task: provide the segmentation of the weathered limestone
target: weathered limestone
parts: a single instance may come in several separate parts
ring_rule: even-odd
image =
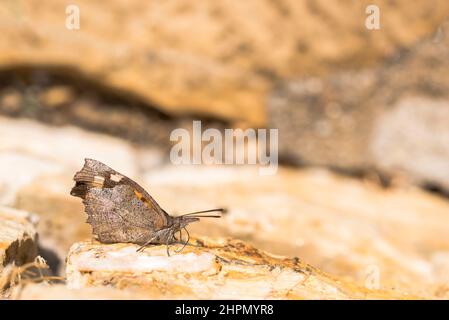
[[[16,207],[39,214],[40,222],[37,228],[41,245],[57,254],[59,258],[59,268],[64,268],[64,259],[72,243],[91,239],[91,233],[81,201],[70,196],[69,191],[73,184],[72,177],[82,162],[58,151],[60,135],[68,135],[75,147],[73,153],[80,158],[85,151],[95,158],[100,150],[111,155],[104,161],[139,182],[171,215],[222,206],[230,210],[222,219],[202,221],[191,225],[189,230],[201,235],[242,239],[260,249],[290,257],[299,257],[320,270],[362,286],[374,287],[400,295],[440,298],[448,298],[447,273],[449,262],[448,219],[449,205],[446,200],[415,188],[393,188],[383,189],[369,181],[340,176],[325,170],[280,168],[276,176],[259,176],[257,168],[249,166],[215,166],[208,167],[196,166],[178,167],[169,165],[155,169],[152,152],[135,152],[131,145],[121,140],[64,128],[48,128],[26,121],[8,119],[4,121],[0,118],[1,165],[3,186],[2,193],[10,191]],[[38,145],[40,138],[57,147],[54,152]],[[24,132],[29,144],[24,144],[12,134],[16,131]],[[34,177],[17,185],[14,178],[21,175]],[[8,135],[14,143],[8,142],[4,134]]]
[[[108,161],[113,167],[132,174],[136,174],[136,167],[133,161],[135,157],[135,150],[130,144],[123,140],[100,134],[91,133],[72,126],[68,126],[62,128],[46,126],[31,120],[20,120],[0,117],[0,155],[7,154],[16,154],[26,157],[32,161],[40,160],[45,162],[48,167],[53,163],[53,167],[49,169],[39,167],[34,170],[44,173],[51,173],[60,172],[65,168],[72,169],[80,167],[86,157],[90,157],[100,160]],[[9,167],[2,166],[2,170],[14,170],[20,173],[19,169],[12,166],[14,161],[6,162]],[[32,170],[38,165],[34,163],[24,163],[22,170]]]
[[[446,16],[449,6],[446,0],[415,1],[412,7],[407,0],[398,0],[393,3],[383,0],[375,1],[382,11],[382,29],[373,33],[364,27],[366,1],[354,1],[330,3],[326,0],[307,1],[281,0],[274,2],[262,2],[258,0],[248,0],[238,4],[227,2],[189,3],[178,1],[169,2],[129,0],[124,7],[121,0],[97,3],[87,0],[79,0],[75,3],[80,7],[81,23],[79,30],[69,30],[65,25],[67,1],[54,0],[50,2],[23,1],[19,3],[3,1],[0,7],[0,19],[3,23],[0,44],[0,66],[31,65],[62,66],[69,77],[78,72],[106,85],[134,93],[170,112],[183,114],[187,112],[208,114],[238,121],[260,124],[265,120],[265,96],[280,80],[302,75],[328,73],[340,66],[361,67],[373,64],[431,33]]]
[[[162,206],[171,212],[184,213],[211,207],[224,206],[230,210],[221,220],[204,220],[189,227],[192,233],[213,236],[222,235],[243,239],[261,249],[291,257],[296,256],[326,272],[358,283],[396,292],[436,298],[448,298],[447,276],[443,270],[449,266],[449,203],[444,199],[413,187],[384,189],[377,184],[369,181],[339,176],[322,169],[297,170],[281,168],[276,176],[259,177],[256,168],[229,168],[173,167],[169,166],[164,169],[149,172],[145,177],[146,185],[151,186],[152,194]]]
[[[10,294],[9,299],[22,300],[101,300],[105,299],[110,300],[117,299],[121,300],[126,299],[147,299],[152,298],[147,295],[141,293],[136,290],[124,290],[108,287],[93,287],[78,289],[70,289],[64,284],[34,283],[30,283],[25,285],[14,287]]]
[[[190,243],[198,246],[186,246],[183,251],[167,256],[165,246],[150,246],[141,253],[136,252],[138,245],[128,244],[117,244],[109,245],[87,242],[73,244],[68,256],[66,273],[68,286],[76,289],[101,286],[111,286],[122,289],[135,288],[153,297],[164,298],[223,299],[351,299],[394,298],[391,293],[363,288],[328,275],[308,265],[296,258],[292,259],[271,255],[237,240],[197,238]],[[172,249],[180,249],[181,245],[175,245]]]
[[[86,157],[102,159],[115,168],[134,176],[138,173],[137,151],[132,145],[125,141],[100,134],[89,133],[74,127],[66,127],[60,128],[47,126],[28,120],[19,120],[0,117],[0,204],[8,205],[39,214],[40,222],[37,227],[40,237],[41,244],[46,248],[50,247],[64,260],[65,254],[73,242],[90,236],[90,228],[85,223],[81,202],[71,196],[69,192],[73,183],[72,178],[74,174],[82,165]],[[158,158],[155,154],[151,153],[152,158]]]
[[[449,68],[449,19],[439,27],[439,37],[430,36],[402,54],[392,57],[384,63],[373,68],[353,69],[335,73],[324,77],[307,77],[285,82],[274,91],[267,103],[268,117],[271,127],[278,128],[280,133],[279,146],[280,158],[296,164],[317,165],[336,168],[348,172],[360,172],[375,171],[396,181],[400,180],[440,188],[449,193],[449,167],[448,163],[449,147],[449,79],[446,72]]]
[[[37,222],[37,216],[31,214],[25,211],[0,206],[0,274],[2,271],[3,267],[9,264],[21,265],[25,263],[33,261],[37,254],[37,235],[35,229],[35,225]]]

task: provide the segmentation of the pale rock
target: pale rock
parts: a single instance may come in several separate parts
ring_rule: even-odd
[[[173,215],[223,206],[229,210],[221,219],[205,219],[188,227],[191,232],[208,236],[230,236],[242,239],[264,250],[291,257],[297,256],[320,269],[363,286],[370,285],[399,294],[406,294],[432,298],[446,297],[444,268],[448,263],[449,240],[447,242],[449,204],[443,199],[415,188],[394,188],[384,189],[369,181],[343,177],[327,171],[315,169],[301,170],[280,168],[277,176],[259,176],[257,168],[245,167],[232,168],[222,167],[187,167],[167,166],[156,170],[152,169],[143,174],[143,179],[132,177],[146,189],[166,211]],[[73,242],[91,239],[91,228],[85,221],[86,216],[81,202],[67,194],[71,184],[69,177],[48,176],[41,178],[49,188],[49,193],[42,195],[38,194],[39,182],[20,189],[17,205],[26,210],[39,212],[43,220],[49,222],[39,227],[40,233],[60,247],[61,252],[65,252]]]
[[[447,241],[449,204],[446,200],[414,188],[382,188],[368,181],[340,176],[323,169],[288,169],[280,167],[275,176],[260,176],[257,166],[175,166],[153,167],[153,152],[135,152],[131,145],[121,140],[64,128],[45,128],[27,121],[0,118],[0,131],[3,192],[11,191],[20,174],[33,176],[32,181],[24,180],[17,192],[14,205],[26,211],[39,213],[41,220],[38,229],[43,245],[57,251],[62,261],[71,244],[92,238],[91,228],[85,221],[86,217],[81,201],[69,195],[74,172],[80,169],[82,161],[73,157],[84,157],[82,153],[96,148],[112,155],[104,162],[142,185],[166,211],[173,215],[210,208],[225,207],[230,211],[221,219],[205,219],[188,227],[190,231],[207,236],[230,236],[242,239],[261,249],[291,257],[296,256],[324,271],[362,286],[367,283],[398,294],[407,294],[433,298],[447,297],[444,269],[448,264],[449,241]],[[44,139],[49,146],[60,139],[60,135],[67,135],[75,141],[73,149],[65,155],[58,154],[59,142],[54,152],[47,150],[33,139]],[[21,143],[16,131],[24,132],[29,144]],[[10,143],[6,142],[4,134],[10,135]]]
[[[401,296],[378,290],[371,290],[332,277],[302,262],[298,258],[291,259],[269,254],[236,240],[198,238],[180,252],[167,256],[165,245],[148,246],[143,252],[135,252],[139,246],[132,244],[114,244],[108,245],[89,242],[76,243],[71,247],[67,260],[67,283],[69,288],[77,289],[107,286],[123,289],[133,288],[154,298],[169,299],[350,299],[397,298]],[[173,250],[180,249],[180,245],[175,245]]]
[[[147,299],[151,297],[135,290],[124,290],[108,287],[94,287],[78,289],[70,289],[64,284],[34,283],[30,283],[25,285],[21,285],[14,288],[10,294],[9,299],[14,300],[108,300]]]
[[[61,172],[63,167],[56,162],[49,159],[48,160],[43,158],[30,156],[25,152],[18,151],[13,148],[6,148],[1,150],[5,144],[1,142],[2,138],[0,136],[0,204],[7,205],[13,205],[15,201],[18,190],[22,187],[27,185],[41,176],[45,174]],[[0,132],[2,131],[1,124],[0,125]]]
[[[135,157],[134,148],[128,143],[123,140],[105,135],[87,132],[75,127],[51,127],[40,124],[30,120],[19,120],[0,117],[0,152],[12,152],[24,155],[31,158],[35,158],[49,162],[54,162],[69,169],[81,168],[84,162],[84,158],[93,158],[108,163],[114,168],[128,173],[132,175],[137,171],[133,161]],[[3,170],[15,171],[14,167],[10,166]]]
[[[75,172],[83,166],[85,158],[93,158],[107,163],[112,167],[120,171],[126,172],[131,176],[136,174],[138,169],[134,147],[123,140],[100,134],[89,133],[74,127],[50,127],[28,120],[19,120],[0,117],[0,204],[11,205],[15,203],[18,190],[34,183],[38,186],[34,192],[40,197],[52,193],[54,182],[48,180],[45,185],[38,180],[46,175],[56,175],[65,176],[66,188]],[[68,193],[70,189],[65,189],[63,193]]]
[[[385,181],[406,184],[413,182],[421,186],[427,186],[449,193],[449,167],[448,163],[449,151],[449,79],[446,71],[448,67],[449,37],[440,37],[436,43],[431,36],[418,42],[405,53],[396,55],[373,68],[352,68],[321,77],[301,77],[281,83],[272,93],[267,101],[267,110],[270,127],[278,128],[283,137],[279,141],[279,158],[293,164],[336,168],[345,172],[357,174],[377,174]],[[438,29],[441,34],[449,34],[449,20],[445,20]],[[424,86],[422,78],[426,79]]]
[[[65,254],[72,243],[90,237],[91,229],[86,223],[82,205],[80,200],[70,196],[70,190],[74,184],[73,177],[76,171],[80,170],[84,163],[84,159],[88,157],[103,161],[115,169],[124,172],[131,176],[135,176],[139,170],[139,161],[148,169],[155,163],[158,153],[140,151],[138,157],[135,148],[126,141],[100,134],[90,133],[74,127],[50,127],[28,120],[19,120],[0,117],[0,204],[12,206],[39,214],[41,220],[37,228],[40,235],[41,245],[46,249],[51,249],[60,261],[64,261]],[[152,161],[145,161],[148,157]]]
[[[0,206],[0,274],[1,274],[3,267],[9,264],[13,264],[18,266],[33,261],[37,254],[37,234],[35,228],[37,221],[37,216],[21,210]]]
[[[374,160],[381,169],[392,174],[400,172],[416,182],[424,184],[430,183],[449,191],[449,99],[432,99],[424,97],[415,96],[401,99],[377,120],[373,130],[373,140],[370,148],[373,155]]]
[[[86,223],[87,216],[84,212],[84,208],[81,200],[70,195],[71,188],[74,184],[72,179],[73,173],[67,171],[65,175],[49,175],[40,177],[40,179],[21,188],[16,196],[15,207],[25,210],[31,211],[39,214],[40,222],[37,228],[40,238],[41,244],[46,248],[51,248],[64,261],[66,252],[74,242],[90,238],[91,236],[91,229],[90,225]],[[46,189],[45,192],[39,192],[43,185]]]
[[[340,176],[322,169],[301,170],[281,168],[276,176],[258,176],[257,170],[238,168],[243,171],[228,178],[229,168],[213,168],[168,166],[160,170],[146,173],[144,186],[151,186],[153,196],[165,210],[172,214],[178,214],[223,206],[229,209],[222,219],[206,219],[188,226],[192,232],[212,236],[230,236],[239,238],[267,251],[288,256],[297,256],[322,270],[363,285],[377,275],[376,285],[380,288],[397,292],[436,298],[448,293],[443,288],[446,282],[443,270],[449,262],[448,256],[449,244],[447,237],[449,230],[449,203],[444,199],[413,187],[384,189],[373,182]]]

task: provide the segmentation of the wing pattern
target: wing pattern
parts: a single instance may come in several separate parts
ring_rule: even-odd
[[[71,192],[72,196],[82,197],[88,217],[87,222],[91,224],[94,233],[101,242],[108,243],[123,242],[144,243],[154,235],[157,231],[165,228],[170,224],[171,218],[144,189],[132,180],[98,161],[91,159],[86,159],[83,169],[73,176],[76,183]]]

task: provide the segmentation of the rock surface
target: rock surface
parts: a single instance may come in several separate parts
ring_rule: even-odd
[[[94,286],[112,286],[123,289],[136,287],[154,297],[162,298],[207,299],[353,299],[392,298],[389,293],[358,287],[327,275],[297,259],[277,257],[258,250],[240,241],[232,240],[214,240],[201,238],[191,242],[196,246],[186,246],[182,252],[167,256],[165,246],[150,246],[140,253],[136,253],[137,245],[129,244],[104,245],[95,243],[83,242],[74,244],[69,252],[66,271],[68,286],[76,289]],[[180,245],[176,245],[178,250]]]
[[[2,161],[2,180],[5,190],[16,190],[10,194],[15,207],[39,214],[40,222],[38,228],[41,246],[56,251],[63,269],[66,254],[73,243],[91,239],[91,232],[81,202],[69,195],[73,175],[83,163],[83,151],[94,157],[103,155],[103,161],[139,182],[167,212],[174,215],[213,207],[226,207],[229,211],[222,219],[202,221],[191,225],[189,230],[200,235],[241,239],[257,248],[292,258],[296,257],[337,278],[363,287],[378,288],[396,296],[416,296],[430,298],[449,298],[448,279],[445,271],[449,266],[448,215],[449,201],[424,191],[410,187],[383,188],[371,181],[341,176],[323,169],[298,169],[281,167],[275,176],[259,176],[256,166],[162,166],[153,160],[158,157],[149,150],[137,149],[127,142],[102,135],[64,128],[49,128],[20,120],[4,120],[0,118],[1,142],[9,136],[14,143],[3,143],[2,155],[16,152],[29,162],[42,161],[47,164],[41,170],[12,161]],[[39,147],[42,138],[50,145],[57,142],[63,134],[69,137],[78,160],[60,152],[45,152]],[[14,188],[14,177],[18,171],[25,174],[33,169],[33,178]],[[23,144],[13,135],[22,131],[27,137],[27,143]]]
[[[372,69],[367,68],[357,71],[346,71],[333,74],[323,78],[309,77],[286,82],[273,93],[268,104],[269,125],[280,130],[279,147],[280,157],[295,164],[318,165],[332,167],[351,172],[365,171],[375,169],[387,176],[402,176],[410,181],[439,188],[449,192],[449,168],[447,160],[449,153],[449,82],[446,71],[449,67],[449,21],[439,26],[439,37],[431,37],[386,62],[383,66]]]
[[[37,223],[37,217],[27,212],[6,207],[0,206],[0,275],[5,265],[12,264],[19,266],[29,262],[33,261],[37,254],[37,236],[35,228],[35,224]]]
[[[153,298],[148,295],[141,293],[136,290],[125,290],[108,287],[93,287],[78,289],[70,289],[64,284],[32,283],[21,286],[18,286],[11,291],[9,299],[16,300],[105,300],[146,299]]]
[[[224,206],[230,211],[220,220],[205,220],[191,225],[190,230],[199,234],[214,236],[221,235],[243,239],[259,248],[273,253],[292,257],[296,256],[324,271],[348,280],[398,293],[438,298],[448,297],[447,276],[444,271],[449,265],[449,242],[447,236],[449,229],[449,203],[444,199],[412,187],[392,188],[385,189],[372,181],[344,177],[319,169],[298,170],[281,168],[276,176],[259,177],[256,168],[194,168],[169,167],[147,173],[145,180],[152,194],[165,209],[172,213],[184,213],[211,207]]]
[[[36,171],[47,173],[53,173],[60,172],[65,168],[73,169],[78,167],[81,161],[87,157],[92,157],[99,160],[104,159],[110,159],[111,166],[115,166],[133,174],[137,174],[134,162],[136,149],[129,143],[120,139],[113,138],[106,135],[93,134],[77,128],[73,126],[59,127],[46,126],[31,120],[20,120],[0,117],[0,146],[1,156],[6,155],[6,160],[10,154],[20,155],[31,158],[43,159],[49,168],[53,165],[53,170],[46,170],[43,166],[39,167],[38,164],[27,164],[20,167],[23,170],[32,170],[37,167]],[[12,168],[6,162],[5,167]],[[12,165],[15,160],[9,160]],[[15,171],[20,172],[19,167]]]
[[[231,2],[190,3],[180,0],[167,2],[132,0],[125,2],[115,0],[104,3],[81,0],[76,2],[80,10],[81,22],[79,30],[70,30],[65,26],[67,2],[63,0],[41,3],[29,0],[18,2],[4,0],[0,6],[0,20],[2,24],[2,36],[0,40],[0,66],[9,67],[16,65],[38,65],[62,69],[70,78],[77,74],[87,75],[95,82],[136,94],[170,112],[183,114],[187,112],[209,114],[237,121],[261,124],[265,121],[265,96],[279,80],[309,74],[324,74],[339,68],[371,65],[430,34],[445,17],[449,4],[446,0],[415,1],[412,7],[407,0],[392,1],[376,0],[381,12],[381,30],[368,31],[364,24],[366,18],[365,9],[372,1],[350,1],[331,3],[327,0],[311,1],[283,0],[274,2],[250,0],[238,4]],[[65,101],[50,94],[52,101]]]
[[[81,13],[81,30],[69,30],[65,24],[67,0],[40,3],[26,0],[0,3],[0,115],[29,118],[59,127],[0,117],[0,204],[17,208],[0,207],[0,293],[16,299],[70,298],[287,298],[292,299],[449,298],[449,203],[447,199],[396,181],[411,180],[438,190],[449,191],[449,113],[449,84],[447,77],[449,50],[449,23],[441,24],[449,8],[447,0],[424,1],[376,0],[381,12],[381,30],[369,31],[364,27],[365,7],[373,1],[345,1],[330,5],[328,0],[304,1],[296,0],[192,3],[176,0],[168,2],[135,0],[100,2],[77,0]],[[90,241],[92,235],[80,200],[69,196],[73,174],[81,168],[85,156],[98,159],[139,182],[171,215],[224,206],[229,212],[221,219],[205,220],[188,227],[200,237],[182,251],[167,258],[164,246],[152,246],[138,254],[132,244],[104,245]],[[163,151],[170,147],[167,136],[176,127],[190,128],[192,117],[204,117],[204,126],[223,128],[268,125],[278,129],[282,158],[294,163],[327,166],[353,173],[375,169],[394,178],[390,188],[381,188],[376,173],[366,178],[344,177],[326,169],[280,167],[276,176],[260,176],[256,166],[175,166],[164,163]],[[51,284],[41,275],[38,279],[22,278],[38,261],[60,275],[67,266],[67,284]],[[118,137],[89,133],[65,124],[76,125]]]
[[[43,250],[51,249],[51,256],[57,255],[51,259],[57,259],[61,268],[67,251],[74,241],[90,236],[90,228],[84,221],[82,204],[69,194],[73,182],[72,178],[75,172],[82,166],[85,157],[89,157],[107,162],[116,169],[128,173],[132,176],[137,176],[140,168],[151,168],[161,160],[161,155],[149,149],[142,151],[125,141],[104,135],[89,133],[74,127],[50,127],[28,120],[16,120],[0,117],[0,204],[12,206],[39,214],[40,222],[36,228],[40,236],[40,244]],[[150,158],[140,163],[139,159]]]

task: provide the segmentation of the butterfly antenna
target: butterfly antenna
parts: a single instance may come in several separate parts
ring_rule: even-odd
[[[201,218],[203,217],[220,218],[221,216],[221,214],[226,213],[226,209],[220,208],[216,208],[218,209],[213,209],[201,211],[192,212],[190,213],[184,214],[181,216],[192,216]],[[220,212],[220,214],[212,215],[200,215],[203,213],[207,213],[210,212]]]

